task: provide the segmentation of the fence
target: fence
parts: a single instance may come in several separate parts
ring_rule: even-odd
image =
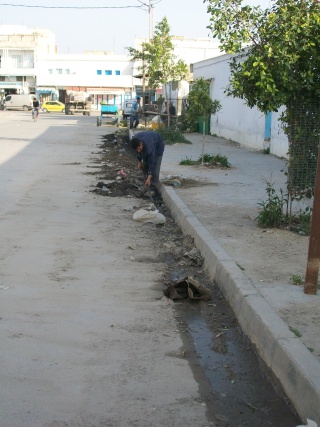
[[[288,136],[289,144],[287,180],[287,184],[290,216],[292,212],[292,201],[309,200],[309,205],[314,194],[320,137],[320,98],[315,98],[311,100],[301,100],[296,102],[288,108],[284,123],[285,130]]]

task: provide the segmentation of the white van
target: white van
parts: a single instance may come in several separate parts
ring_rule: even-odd
[[[29,95],[22,94],[24,95],[18,94],[10,94],[12,95],[7,95],[4,100],[4,108],[9,109],[23,109],[24,111],[31,110],[33,106],[33,99],[36,95],[32,95],[28,94]]]
[[[131,110],[133,103],[137,100],[135,99],[126,99],[123,104],[123,109],[122,113],[123,117],[124,120],[130,117]]]

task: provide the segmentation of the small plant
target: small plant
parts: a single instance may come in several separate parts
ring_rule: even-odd
[[[181,160],[179,164],[182,165],[183,165],[189,166],[194,165],[198,163],[190,158],[185,158],[187,159]]]
[[[302,337],[302,335],[297,329],[290,327],[289,326],[290,331],[294,333],[297,337]]]
[[[310,234],[311,225],[311,221],[312,209],[309,207],[305,207],[307,208],[303,211],[300,210],[298,217],[293,218],[292,224],[291,228],[295,231],[299,233],[299,234],[308,235]]]
[[[266,147],[268,148],[263,149],[263,153],[267,155],[271,154],[270,153],[270,147]]]
[[[201,165],[203,164],[209,166],[218,166],[222,168],[228,168],[231,166],[226,156],[206,154],[204,154],[203,157],[201,156],[196,160],[192,160],[191,158],[187,158],[179,162],[181,163],[178,164],[183,165],[191,166],[194,165]],[[204,160],[204,163],[201,161]]]
[[[216,155],[204,154],[203,157],[203,162],[206,164],[218,165],[222,167],[228,168],[231,166],[226,156],[218,155],[220,154]],[[199,157],[198,162],[201,163],[202,161],[202,157]]]
[[[160,128],[156,130],[161,136],[165,142],[166,145],[171,145],[177,143],[182,143],[191,144],[191,142],[187,140],[180,130],[174,127],[164,128]]]
[[[293,284],[298,285],[300,285],[304,284],[304,277],[299,275],[293,274],[292,274],[290,278],[290,280]]]
[[[266,181],[267,186],[266,190],[267,196],[267,200],[258,202],[258,206],[260,206],[261,210],[258,215],[257,219],[259,227],[279,227],[281,223],[284,218],[283,209],[284,205],[287,203],[287,199],[284,194],[282,189],[280,189],[280,194],[277,193],[274,187],[274,182]]]

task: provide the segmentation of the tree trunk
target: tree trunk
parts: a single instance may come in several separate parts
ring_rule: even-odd
[[[202,145],[202,166],[204,163],[204,154],[205,138],[205,118],[203,118],[203,136],[202,140],[203,138]]]

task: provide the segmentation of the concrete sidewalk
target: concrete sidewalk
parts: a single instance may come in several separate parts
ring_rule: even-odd
[[[285,188],[286,177],[283,172],[285,161],[271,156],[244,149],[237,144],[216,137],[206,136],[205,153],[226,155],[233,168],[225,170],[178,165],[185,158],[197,159],[201,156],[202,135],[188,133],[187,138],[193,145],[179,144],[166,147],[162,165],[162,181],[161,190],[163,198],[183,232],[192,236],[205,258],[206,267],[231,306],[243,330],[255,346],[259,354],[281,383],[285,392],[304,421],[308,418],[320,423],[320,329],[319,296],[304,296],[303,288],[290,282],[292,274],[305,275],[309,238],[286,230],[262,229],[257,226],[258,202],[266,199],[266,180],[273,181],[275,189]],[[173,175],[193,179],[195,185],[190,187],[165,185],[167,178]]]

